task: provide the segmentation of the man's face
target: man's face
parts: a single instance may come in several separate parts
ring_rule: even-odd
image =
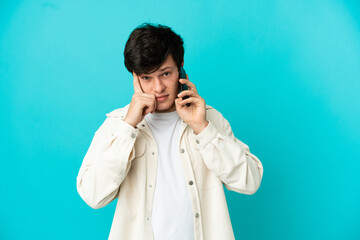
[[[139,77],[141,86],[144,92],[154,94],[156,97],[156,108],[155,112],[171,112],[176,110],[175,104],[175,100],[180,89],[179,80],[179,75],[178,68],[171,55],[169,55],[165,61],[158,70],[150,74],[140,74]]]

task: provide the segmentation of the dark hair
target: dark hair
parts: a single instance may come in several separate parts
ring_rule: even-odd
[[[171,54],[179,70],[183,61],[184,55],[183,39],[170,28],[166,26],[158,24],[143,23],[132,31],[125,46],[124,55],[124,60],[125,66],[130,73],[135,72],[136,74],[151,73],[156,71],[166,59]]]

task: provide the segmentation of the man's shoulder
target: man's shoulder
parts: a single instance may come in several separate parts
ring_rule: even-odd
[[[225,119],[222,114],[218,110],[211,106],[207,105],[206,106],[206,120],[210,121],[216,128],[220,130],[224,128],[224,121]]]
[[[218,110],[213,107],[209,105],[206,105],[206,112],[207,118],[209,118],[213,119],[213,118],[217,119],[223,117],[223,116]]]

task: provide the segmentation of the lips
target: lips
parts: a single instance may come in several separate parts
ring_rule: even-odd
[[[165,100],[168,96],[169,95],[164,95],[156,97],[157,102],[158,101],[161,101]]]

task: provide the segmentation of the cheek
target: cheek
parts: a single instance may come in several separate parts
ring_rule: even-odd
[[[171,83],[169,87],[173,93],[177,93],[179,90],[179,83],[177,77],[176,79],[172,79]]]
[[[140,84],[141,82],[141,87],[145,94],[146,93],[150,93],[152,88],[151,84],[141,81]]]

